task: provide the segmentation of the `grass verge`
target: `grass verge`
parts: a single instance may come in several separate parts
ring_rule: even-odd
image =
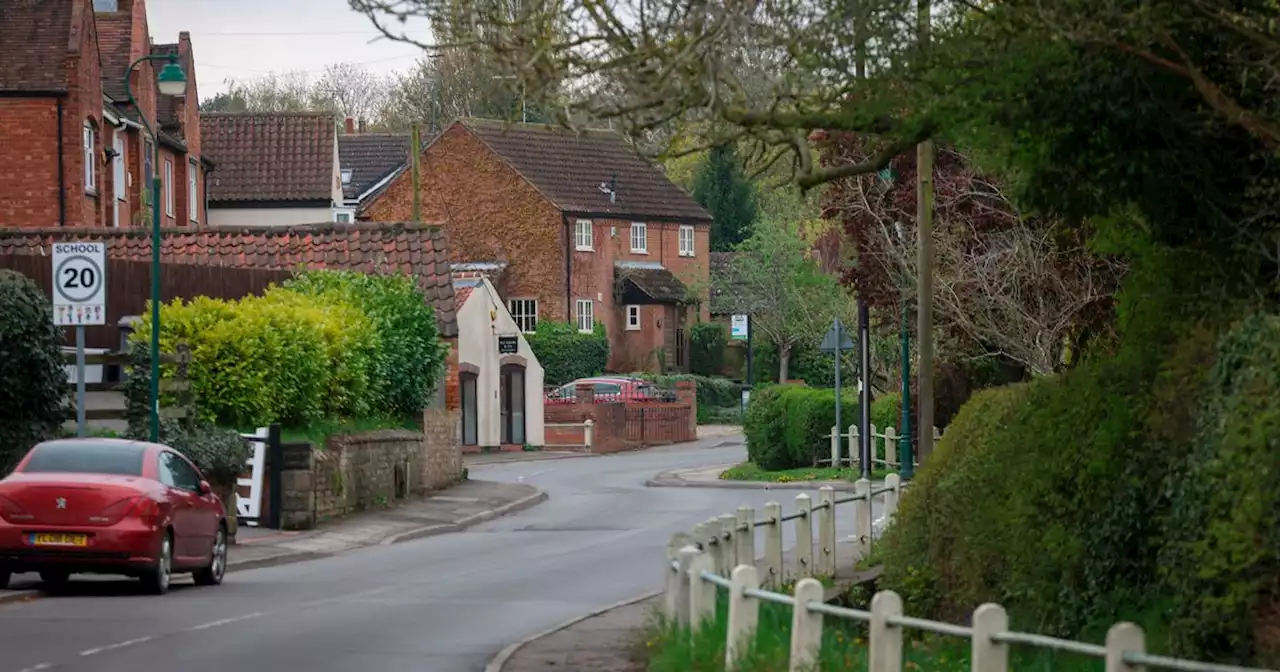
[[[723,472],[719,478],[723,480],[730,480],[783,483],[805,481],[854,481],[862,477],[858,469],[822,467],[802,468],[772,471],[765,470],[750,462],[745,462]],[[871,480],[882,480],[893,471],[878,469],[872,472]]]

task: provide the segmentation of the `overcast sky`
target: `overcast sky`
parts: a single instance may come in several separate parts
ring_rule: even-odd
[[[176,42],[179,31],[190,31],[195,55],[199,94],[203,100],[227,89],[226,79],[251,79],[270,71],[304,70],[315,76],[328,64],[339,62],[359,63],[380,74],[410,68],[422,50],[410,45],[375,39],[379,35],[367,18],[352,11],[345,0],[148,0],[147,5],[151,33],[156,43]],[[430,33],[425,24],[411,25],[412,37],[429,42]]]

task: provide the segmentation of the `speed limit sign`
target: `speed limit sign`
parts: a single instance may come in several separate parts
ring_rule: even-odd
[[[61,326],[87,326],[104,325],[106,321],[106,262],[105,243],[99,242],[54,243],[52,257],[53,279],[53,304],[55,324]]]

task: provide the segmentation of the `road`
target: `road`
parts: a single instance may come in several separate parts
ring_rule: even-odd
[[[141,596],[129,581],[85,581],[74,583],[67,595],[0,607],[0,672],[95,672],[178,671],[441,672],[482,670],[486,660],[508,643],[590,611],[661,587],[664,549],[670,534],[746,503],[761,510],[765,502],[777,498],[788,510],[796,492],[691,488],[646,488],[645,480],[662,470],[741,461],[745,448],[721,443],[608,457],[504,464],[471,468],[472,478],[531,483],[551,495],[541,506],[463,532],[283,566],[232,573],[221,588],[197,588],[180,578],[167,597]],[[841,536],[852,532],[848,513],[841,516]]]

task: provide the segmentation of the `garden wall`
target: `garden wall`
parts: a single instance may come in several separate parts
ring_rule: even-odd
[[[578,387],[577,398],[571,403],[548,403],[544,405],[547,448],[585,448],[585,431],[582,425],[589,419],[593,422],[590,453],[608,453],[695,440],[697,431],[696,419],[697,403],[694,382],[682,381],[677,384],[677,397],[675,402],[630,401],[594,403],[594,394],[590,385]]]

